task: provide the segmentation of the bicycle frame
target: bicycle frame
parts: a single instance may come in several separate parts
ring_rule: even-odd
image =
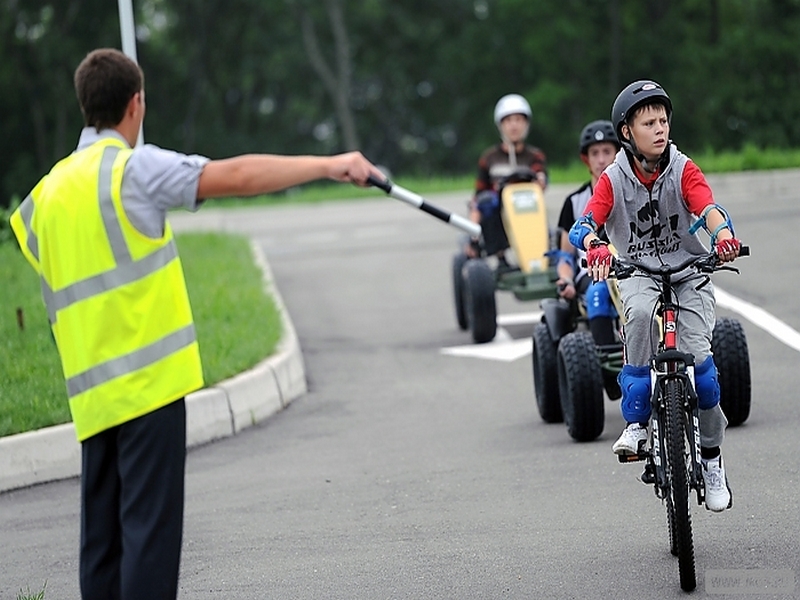
[[[675,268],[664,265],[657,269],[634,263],[615,262],[614,271],[618,279],[629,277],[637,270],[657,283],[659,290],[656,313],[659,317],[659,342],[657,352],[650,358],[651,396],[651,408],[649,443],[638,454],[617,456],[620,462],[646,461],[645,472],[642,477],[643,482],[653,484],[656,496],[666,505],[670,539],[671,553],[678,557],[681,586],[686,592],[696,588],[696,576],[690,504],[691,489],[695,490],[698,504],[705,502],[705,487],[701,464],[701,446],[699,426],[699,400],[695,391],[694,356],[678,350],[678,310],[672,277],[692,266],[697,273],[710,273],[721,269],[738,271],[732,267],[721,266],[714,253],[699,257],[693,257]],[[749,248],[742,247],[741,255],[749,255]]]
[[[677,316],[678,308],[675,302],[671,278],[672,273],[666,271],[660,274],[660,291],[657,309],[660,333],[658,352],[650,359],[651,395],[650,443],[648,448],[636,455],[619,455],[619,462],[647,461],[647,466],[655,477],[654,484],[656,496],[663,500],[667,498],[669,482],[664,457],[663,443],[663,432],[660,419],[665,415],[667,398],[666,387],[668,381],[679,381],[683,392],[682,405],[676,408],[685,412],[687,417],[687,439],[692,440],[688,458],[691,464],[689,483],[691,488],[696,491],[698,504],[703,504],[705,492],[700,459],[700,443],[698,401],[694,386],[694,356],[677,350]]]
[[[686,413],[686,439],[690,440],[687,467],[689,471],[689,486],[696,491],[698,504],[703,504],[705,495],[704,482],[702,475],[700,456],[699,404],[694,385],[694,356],[677,350],[677,308],[673,303],[671,282],[663,281],[661,304],[662,311],[660,351],[650,360],[651,376],[651,427],[652,443],[648,458],[652,463],[656,477],[655,489],[657,497],[666,499],[669,483],[663,456],[663,447],[662,430],[660,419],[667,413],[665,404],[669,399],[666,390],[668,381],[679,381],[682,392],[680,400],[683,405],[674,407]]]

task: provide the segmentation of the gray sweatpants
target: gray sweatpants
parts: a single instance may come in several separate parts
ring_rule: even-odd
[[[654,312],[659,291],[655,283],[649,277],[635,276],[618,282],[626,322],[623,327],[625,343],[625,362],[634,366],[647,365],[651,356],[656,352],[659,340],[659,334]],[[678,311],[678,350],[694,355],[695,365],[701,364],[711,353],[711,341],[715,318],[715,301],[713,284],[709,281],[700,289],[695,289],[706,277],[696,274],[684,279],[673,287]],[[720,406],[709,409],[699,411],[701,442],[702,447],[713,447],[722,445],[727,420]]]

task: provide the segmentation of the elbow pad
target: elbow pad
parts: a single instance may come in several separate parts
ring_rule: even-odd
[[[709,235],[711,239],[711,247],[715,246],[718,233],[723,229],[728,229],[734,238],[735,234],[732,222],[728,213],[721,205],[715,203],[709,205],[692,225],[688,230],[690,234],[694,234],[701,228],[705,230]],[[707,227],[707,215],[712,209],[716,209],[722,216],[724,220],[713,232]]]
[[[592,217],[592,213],[589,213],[576,221],[570,229],[568,238],[572,245],[581,250],[585,250],[584,241],[586,236],[590,233],[596,233],[597,226]]]

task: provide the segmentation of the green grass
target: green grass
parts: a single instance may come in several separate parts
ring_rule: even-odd
[[[741,151],[716,153],[708,152],[689,154],[705,173],[720,173],[744,171],[796,168],[800,167],[800,149],[762,149],[748,143]]]
[[[254,263],[249,243],[246,237],[216,234],[185,234],[177,237],[193,309],[207,386],[248,369],[272,353],[281,335],[280,317],[272,297],[265,293],[261,273]],[[70,417],[61,367],[42,302],[38,279],[14,244],[1,244],[0,250],[0,361],[0,436],[12,434],[67,422]],[[22,311],[24,329],[19,328],[17,309]]]
[[[69,421],[70,417],[62,372],[55,344],[52,338],[43,303],[38,279],[14,243],[0,245],[0,340],[0,435],[6,435]],[[19,327],[17,315],[21,311],[23,330]]]
[[[35,593],[31,592],[30,587],[25,590],[20,589],[17,595],[17,600],[44,600],[46,587],[46,581],[41,591]]]
[[[226,379],[253,366],[274,352],[282,334],[279,312],[271,295],[265,292],[261,270],[254,264],[250,243],[246,237],[223,234],[182,234],[177,237],[193,311],[207,386]]]

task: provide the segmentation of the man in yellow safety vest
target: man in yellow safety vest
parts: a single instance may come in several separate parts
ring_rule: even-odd
[[[204,386],[198,346],[181,265],[166,212],[179,206],[194,212],[206,198],[263,194],[322,178],[365,185],[369,175],[384,176],[358,152],[329,156],[244,155],[220,160],[168,151],[153,145],[135,147],[145,114],[144,75],[137,64],[116,49],[99,49],[88,54],[75,71],[75,87],[85,124],[76,151],[56,164],[38,183],[10,219],[22,251],[41,278],[44,301],[61,358],[73,421],[82,446],[80,584],[83,599],[175,599],[177,591],[183,523],[185,452],[185,395]]]

